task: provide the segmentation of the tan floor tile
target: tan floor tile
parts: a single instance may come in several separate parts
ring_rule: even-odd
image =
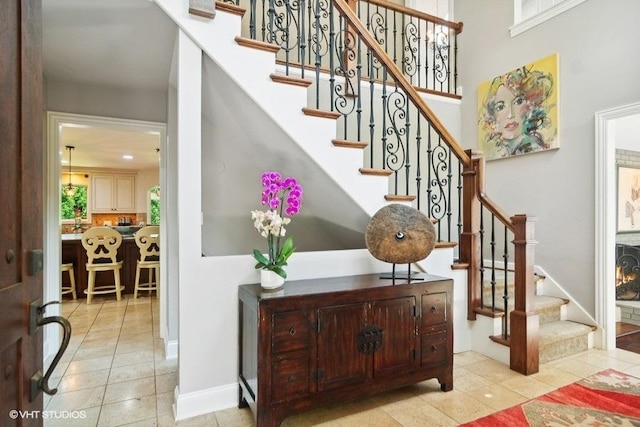
[[[495,383],[498,383],[512,377],[519,376],[520,374],[510,369],[508,365],[502,363],[492,359],[487,359],[485,360],[466,365],[465,366],[466,369],[479,375]]]
[[[156,399],[155,394],[137,399],[132,399],[104,405],[103,404],[98,423],[98,427],[111,427],[123,425],[123,419],[128,423],[132,423],[147,420],[156,419]]]
[[[496,411],[493,408],[471,397],[465,393],[454,389],[453,391],[438,394],[436,393],[431,394],[425,399],[428,403],[459,423],[464,423],[490,414]]]
[[[513,391],[499,384],[493,384],[493,385],[468,391],[465,394],[483,403],[497,411],[509,408],[529,400],[527,397]]]
[[[636,364],[615,357],[614,354],[609,354],[608,352],[600,350],[590,350],[582,353],[574,358],[575,360],[597,366],[603,369],[613,368],[614,369],[621,370],[628,369]]]
[[[122,333],[118,339],[118,343],[127,343],[143,341],[151,341],[154,339],[153,334],[150,330],[146,332],[129,334]]]
[[[112,368],[107,382],[110,384],[149,377],[154,377],[154,365],[149,363],[141,363],[143,364],[130,365],[116,368]]]
[[[114,329],[98,330],[89,330],[85,337],[85,340],[97,340],[106,338],[117,337],[120,335],[120,330],[113,328]]]
[[[557,388],[570,384],[581,379],[581,377],[574,375],[560,369],[545,364],[540,366],[539,372],[534,376],[537,381],[543,382]]]
[[[173,392],[178,382],[178,377],[177,373],[167,373],[169,374],[156,375],[156,393]]]
[[[73,375],[65,375],[61,380],[58,386],[58,393],[64,393],[84,389],[91,388],[107,384],[107,380],[109,375],[109,369],[102,370]]]
[[[171,390],[171,392],[160,393],[156,394],[156,400],[157,416],[173,415],[173,408],[172,406],[174,402],[174,394]]]
[[[47,411],[75,411],[94,407],[102,405],[104,393],[105,393],[105,385],[74,391],[63,393],[58,393],[53,395],[47,407]]]
[[[393,404],[383,406],[382,409],[397,421],[403,427],[445,426],[455,426],[459,424],[456,421],[434,407],[426,403],[419,397],[414,397],[409,399],[403,400]]]
[[[133,365],[143,363],[154,364],[154,354],[153,350],[148,349],[146,350],[141,350],[127,353],[117,354],[114,355],[112,368],[120,367],[129,365]]]
[[[502,382],[501,385],[529,399],[534,398],[555,390],[557,387],[538,379],[538,374],[535,375],[510,378]]]
[[[470,371],[470,370],[460,366],[456,366],[453,371],[454,375],[453,383],[456,390],[467,391],[479,388],[486,387],[494,383],[488,379]]]
[[[155,395],[155,377],[148,377],[146,378],[107,384],[106,391],[104,397],[104,404],[148,396],[151,395]]]
[[[109,346],[88,346],[79,348],[74,355],[73,360],[91,359],[103,357],[108,356],[113,356],[116,349],[116,345],[111,345]]]
[[[82,359],[74,360],[68,364],[68,367],[65,374],[68,375],[72,375],[111,368],[113,356],[104,356],[95,358],[87,359]]]
[[[217,423],[220,427],[240,427],[249,426],[253,425],[253,416],[250,410],[247,408],[240,409],[236,408],[232,408],[228,409],[214,412]]]
[[[554,368],[561,370],[565,372],[576,376],[580,378],[584,378],[599,372],[604,369],[600,367],[583,362],[578,359],[570,358],[560,359],[560,360],[548,363],[548,365]]]
[[[490,359],[489,358],[481,354],[471,351],[462,352],[454,354],[454,366],[463,366],[482,361]]]
[[[117,354],[129,353],[137,351],[146,350],[153,350],[153,339],[146,339],[148,340],[140,341],[122,342],[118,342],[115,352]]]
[[[62,417],[58,418],[49,418],[43,421],[43,427],[82,427],[95,426],[97,425],[101,407],[97,405],[97,407],[88,408],[80,410],[72,416],[65,418]]]
[[[216,417],[214,413],[206,414],[175,422],[174,426],[185,427],[227,427],[220,424],[216,421]]]

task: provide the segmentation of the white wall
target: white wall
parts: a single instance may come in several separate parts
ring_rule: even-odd
[[[462,105],[462,144],[468,148],[477,148],[476,88],[482,82],[517,67],[557,52],[559,56],[559,129],[560,149],[495,161],[487,163],[487,194],[510,214],[526,213],[537,216],[536,235],[536,263],[544,268],[593,316],[595,308],[594,273],[595,242],[594,223],[594,115],[596,111],[639,101],[640,87],[637,82],[640,66],[640,56],[634,54],[640,34],[637,18],[640,14],[640,1],[622,0],[614,2],[588,1],[511,39],[508,29],[513,23],[513,1],[476,0],[455,2],[455,19],[464,22],[464,29],[459,38],[459,78],[465,94]]]
[[[136,179],[136,198],[135,203],[136,209],[136,213],[148,213],[148,193],[150,189],[160,184],[159,168],[155,168],[153,169],[139,170]]]

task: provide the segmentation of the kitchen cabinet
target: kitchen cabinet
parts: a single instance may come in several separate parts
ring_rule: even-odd
[[[276,427],[288,416],[315,408],[361,398],[436,377],[445,392],[453,389],[452,279],[427,275],[416,281],[380,279],[377,274],[286,282],[279,291],[263,291],[259,284],[239,286],[239,406],[250,406],[258,427]]]
[[[93,175],[91,180],[92,186],[91,202],[93,213],[135,213],[135,175],[112,175],[106,174],[104,175]]]

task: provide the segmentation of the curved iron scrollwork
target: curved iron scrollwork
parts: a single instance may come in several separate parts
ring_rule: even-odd
[[[382,343],[383,329],[375,325],[367,325],[363,330],[358,333],[357,338],[357,344],[359,351],[365,354],[370,354],[381,348]]]
[[[357,63],[358,59],[357,50],[357,39],[354,33],[346,29],[335,34],[335,40],[334,47],[338,64],[333,71],[333,75],[342,77],[341,81],[336,83],[332,75],[334,101],[333,99],[333,108],[344,116],[347,116],[355,110],[356,104],[353,95],[358,93],[358,87],[354,86],[359,83],[357,76]]]
[[[433,45],[434,58],[433,59],[433,66],[434,80],[438,81],[440,84],[444,84],[449,78],[449,69],[448,65],[449,55],[449,35],[442,26],[439,31],[434,34]]]
[[[419,30],[415,23],[409,22],[404,29],[405,41],[406,43],[403,49],[404,53],[402,60],[402,69],[404,74],[411,77],[415,76],[418,71],[419,65],[417,56],[420,39]]]
[[[319,67],[322,63],[322,59],[330,52],[329,34],[329,2],[325,0],[315,0],[308,3],[309,13],[309,37],[310,55],[313,55],[309,62]]]
[[[447,206],[449,202],[447,192],[451,175],[449,166],[450,158],[449,148],[439,143],[431,151],[429,156],[430,162],[430,174],[428,190],[428,216],[434,219],[439,220],[443,219],[448,211]]]
[[[270,0],[269,21],[267,25],[267,41],[278,45],[286,52],[290,52],[294,50],[299,46],[300,32],[300,2],[293,0]]]
[[[621,300],[640,300],[640,261],[638,257],[633,254],[626,253],[619,256],[617,260],[616,289],[616,299]],[[630,250],[628,246],[626,250]]]
[[[386,106],[386,114],[389,119],[389,124],[383,132],[390,137],[385,144],[385,168],[396,172],[405,166],[407,153],[406,138],[406,116],[407,100],[406,95],[402,92],[395,90],[388,95]]]

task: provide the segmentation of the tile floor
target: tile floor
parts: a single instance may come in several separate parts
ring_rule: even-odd
[[[173,394],[177,381],[177,360],[165,360],[163,345],[158,333],[158,299],[145,297],[136,299],[126,298],[119,302],[108,299],[87,306],[85,302],[64,301],[61,313],[72,322],[73,334],[69,347],[53,377],[59,393],[45,399],[45,411],[84,411],[84,419],[46,419],[44,427],[103,426],[161,426],[236,427],[253,426],[250,410],[233,408],[178,422],[174,421],[172,413]],[[454,355],[454,391],[442,393],[436,380],[430,380],[392,392],[336,407],[312,411],[285,419],[283,426],[296,427],[321,425],[327,427],[383,427],[454,426],[515,405],[607,368],[614,368],[640,377],[640,355],[618,349],[612,351],[590,350],[581,354],[541,365],[539,374],[524,377],[510,370],[506,366],[471,351]]]

